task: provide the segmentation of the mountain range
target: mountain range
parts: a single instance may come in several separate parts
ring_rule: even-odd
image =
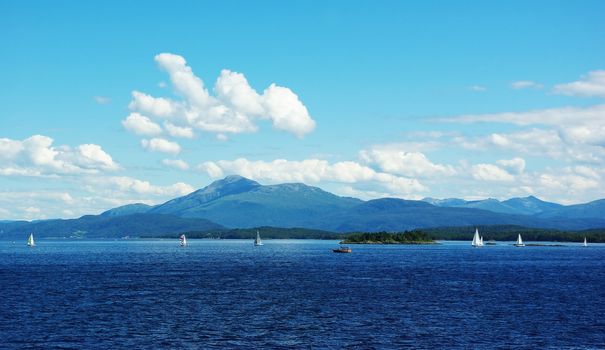
[[[60,220],[0,222],[0,238],[20,236],[27,232],[56,237],[94,237],[148,236],[189,231],[219,230],[227,228],[248,228],[266,226],[291,228],[295,227],[340,232],[363,231],[398,231],[419,228],[484,225],[509,225],[566,230],[579,230],[595,228],[605,228],[605,199],[583,204],[566,206],[541,200],[532,196],[501,201],[494,199],[471,201],[459,199],[440,199],[426,198],[421,201],[387,198],[364,201],[355,198],[338,196],[318,188],[299,183],[271,185],[266,186],[240,176],[233,175],[214,182],[206,187],[186,195],[155,206],[140,204],[131,204],[111,209],[99,215],[88,215],[78,219]]]

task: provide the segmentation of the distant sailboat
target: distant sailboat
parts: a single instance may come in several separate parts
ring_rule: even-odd
[[[472,246],[476,247],[480,247],[483,246],[483,241],[482,237],[479,236],[478,229],[476,229],[472,242]]]
[[[28,239],[27,244],[29,247],[33,247],[35,246],[34,237],[33,239],[33,234],[30,234]]]
[[[257,229],[257,234],[255,239],[254,241],[254,245],[257,246],[261,246],[263,245],[262,241],[260,237],[259,231]]]
[[[522,240],[521,236],[519,233],[516,243],[514,245],[518,247],[524,247],[525,245]]]
[[[589,246],[587,244],[587,240],[585,236],[584,239],[583,246],[585,247]]]
[[[183,233],[180,237],[180,245],[181,247],[185,247],[187,246],[187,242],[186,237]]]

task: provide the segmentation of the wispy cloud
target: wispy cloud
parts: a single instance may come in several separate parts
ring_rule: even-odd
[[[544,85],[534,82],[535,81],[524,80],[520,80],[522,81],[517,81],[513,82],[510,84],[511,88],[518,90],[525,89],[542,89]]]
[[[593,97],[605,97],[605,70],[596,70],[588,73],[588,76],[583,76],[580,80],[568,83],[560,84],[554,86],[553,90],[555,93],[572,96]]]
[[[188,170],[190,165],[186,162],[180,159],[163,159],[162,162],[165,165],[169,167],[181,170]]]
[[[111,103],[111,99],[109,97],[101,96],[94,96],[93,98],[95,102],[102,105],[106,105]]]
[[[483,92],[487,91],[487,87],[486,87],[482,85],[472,85],[467,88],[471,91],[478,92]]]
[[[586,107],[567,107],[538,110],[523,112],[510,112],[491,114],[465,115],[441,120],[443,121],[467,123],[490,122],[509,123],[521,126],[527,126],[531,125],[542,126],[554,126],[564,141],[570,144],[589,144],[599,146],[605,145],[605,105],[595,105]]]
[[[153,138],[151,139],[145,139],[141,140],[141,146],[145,149],[152,152],[159,152],[173,154],[178,154],[181,152],[181,148],[179,144],[162,138]]]

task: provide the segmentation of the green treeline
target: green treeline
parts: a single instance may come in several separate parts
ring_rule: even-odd
[[[438,240],[472,240],[473,235],[476,227],[486,243],[488,240],[503,241],[516,241],[518,233],[522,235],[524,241],[542,241],[565,242],[582,242],[585,236],[589,242],[598,243],[605,242],[605,229],[599,229],[579,231],[563,231],[552,229],[531,228],[512,225],[488,225],[490,226],[447,227],[423,229],[431,238]]]
[[[562,231],[558,230],[533,228],[511,225],[488,225],[483,226],[450,227],[430,228],[401,232],[363,232],[341,233],[313,229],[295,228],[263,227],[243,229],[219,229],[199,231],[184,231],[161,235],[147,235],[140,238],[177,238],[182,232],[189,238],[222,239],[253,239],[256,235],[256,231],[259,231],[262,239],[346,239],[345,242],[350,243],[366,242],[371,243],[426,243],[435,240],[471,240],[476,227],[486,242],[490,240],[501,241],[515,241],[519,233],[525,241],[581,242],[586,236],[589,243],[605,243],[605,229],[599,229],[579,231]]]
[[[270,227],[264,226],[264,227],[240,229],[207,230],[205,231],[192,231],[182,232],[177,234],[164,235],[162,238],[176,238],[183,233],[189,238],[216,239],[254,239],[258,230],[262,239],[341,239],[345,237],[345,234],[312,229],[296,228],[286,228]]]
[[[396,233],[380,232],[369,233],[365,232],[361,232],[348,234],[342,243],[351,244],[410,244],[429,243],[433,243],[433,240],[424,232],[420,230],[416,230],[412,231],[408,231]]]

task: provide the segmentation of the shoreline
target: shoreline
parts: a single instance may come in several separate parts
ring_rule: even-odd
[[[359,245],[363,244],[372,245],[426,245],[439,244],[441,243],[435,241],[431,242],[395,242],[397,241],[389,242],[378,242],[374,241],[360,242],[351,242],[341,241],[340,244],[352,245],[353,244]]]

